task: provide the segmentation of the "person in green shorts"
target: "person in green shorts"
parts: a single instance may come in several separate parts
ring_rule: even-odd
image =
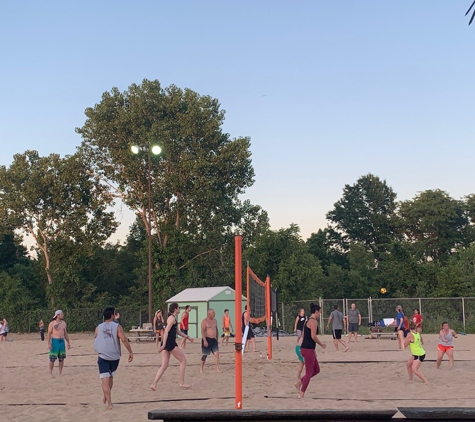
[[[71,349],[71,345],[65,322],[63,321],[64,315],[61,310],[57,310],[54,315],[53,319],[50,323],[48,329],[48,344],[50,352],[49,353],[49,372],[51,377],[53,377],[53,373],[52,373],[56,359],[58,359],[59,365],[59,373],[61,376],[64,364],[64,360],[66,357],[66,347],[65,340],[67,343],[67,349]]]
[[[412,319],[409,323],[410,332],[409,332],[404,341],[404,347],[409,346],[411,352],[411,356],[407,362],[406,365],[409,377],[409,381],[413,379],[413,374],[420,378],[424,383],[428,383],[427,379],[424,376],[419,370],[420,367],[425,358],[425,351],[422,346],[423,342],[422,335],[416,331],[416,324]]]
[[[301,379],[301,375],[304,367],[304,359],[301,353],[301,346],[303,338],[303,336],[302,334],[298,341],[298,343],[295,347],[295,351],[297,356],[299,360],[299,365],[298,369],[297,378],[299,380]]]

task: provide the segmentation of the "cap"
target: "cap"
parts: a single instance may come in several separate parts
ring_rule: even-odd
[[[56,310],[53,318],[54,320],[58,315],[63,314],[63,311],[61,310]]]

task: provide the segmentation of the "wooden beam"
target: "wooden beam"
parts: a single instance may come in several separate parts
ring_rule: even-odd
[[[416,420],[423,420],[438,421],[442,420],[447,421],[466,421],[468,420],[475,421],[475,408],[471,407],[402,407],[398,407],[398,409],[407,419]]]
[[[302,422],[319,421],[337,421],[341,422],[348,421],[385,421],[389,420],[397,413],[397,409],[377,410],[294,410],[283,409],[261,410],[242,410],[232,409],[228,410],[196,409],[188,410],[153,410],[148,412],[148,420],[162,420],[165,422],[191,422],[198,421],[202,422],[221,421],[242,421],[259,422],[282,421],[298,421]]]

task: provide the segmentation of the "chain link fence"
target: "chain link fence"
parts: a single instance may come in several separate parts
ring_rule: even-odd
[[[330,314],[334,310],[334,305],[338,305],[340,311],[345,315],[353,302],[360,312],[362,319],[362,327],[367,327],[370,322],[379,321],[383,318],[394,318],[396,313],[395,309],[397,305],[401,305],[409,319],[412,315],[414,309],[419,309],[423,319],[423,329],[425,333],[437,333],[441,328],[442,322],[448,321],[451,327],[458,332],[475,333],[475,297],[460,297],[456,298],[378,298],[354,299],[350,298],[334,299],[315,298],[311,300],[298,301],[287,303],[279,303],[278,310],[281,329],[290,333],[294,333],[295,321],[300,309],[304,309],[307,315],[309,315],[311,303],[318,304],[322,309],[319,325],[321,333],[327,333],[326,324]],[[54,311],[42,309],[31,311],[19,311],[14,315],[9,316],[0,309],[0,317],[5,317],[9,323],[10,332],[27,333],[39,331],[39,321],[43,320],[46,327],[54,315]],[[69,332],[92,332],[102,320],[103,309],[84,308],[86,309],[63,309]],[[120,315],[119,321],[126,331],[134,327],[140,327],[148,321],[148,313],[146,309],[129,308],[118,308]]]
[[[294,332],[295,320],[300,309],[304,309],[309,316],[311,303],[319,304],[322,309],[320,320],[320,332],[325,333],[328,319],[330,314],[334,309],[334,305],[338,305],[340,311],[345,315],[353,302],[360,312],[362,319],[362,327],[367,327],[369,323],[386,318],[394,318],[396,314],[396,306],[401,305],[405,314],[410,319],[413,314],[414,309],[418,309],[423,317],[423,332],[428,333],[438,333],[444,321],[447,321],[454,330],[460,332],[475,333],[475,297],[459,297],[455,298],[380,298],[352,299],[348,298],[340,299],[330,299],[316,298],[312,300],[298,301],[287,303],[283,303],[279,305],[280,320],[282,325],[281,329],[290,333]]]
[[[15,315],[10,316],[5,314],[0,310],[0,317],[4,317],[8,320],[10,332],[23,333],[39,332],[39,323],[42,319],[44,323],[46,332],[48,327],[49,322],[53,319],[54,311],[48,310],[40,309],[32,311],[20,311]],[[103,309],[84,308],[86,309],[63,309],[64,315],[64,319],[67,324],[68,332],[72,333],[77,332],[90,332],[94,331],[96,326],[103,321]],[[116,309],[120,314],[119,322],[127,332],[133,327],[141,327],[144,323],[148,322],[148,311],[134,308],[118,308]]]

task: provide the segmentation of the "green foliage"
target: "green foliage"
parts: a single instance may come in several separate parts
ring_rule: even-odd
[[[390,186],[376,176],[369,174],[361,177],[353,186],[345,185],[342,198],[334,205],[334,209],[327,213],[327,218],[333,226],[339,238],[340,245],[345,251],[351,243],[361,243],[367,249],[378,255],[386,250],[387,245],[394,240],[396,233],[395,211],[396,207],[396,195]]]
[[[0,272],[0,318],[6,318],[9,322],[10,331],[15,331],[16,327],[20,326],[21,311],[34,308],[37,302],[31,295],[30,291],[25,287],[20,279],[10,275],[5,272]]]
[[[18,238],[12,230],[0,230],[0,271],[6,271],[10,269],[17,264],[25,263],[29,260],[26,257],[26,249],[21,243],[21,239]]]
[[[457,254],[451,256],[447,266],[441,269],[439,274],[437,287],[434,292],[434,295],[446,297],[469,296],[475,296],[475,244],[472,244],[471,246],[458,252]]]
[[[468,246],[474,239],[473,227],[469,223],[467,211],[467,206],[464,202],[450,198],[448,194],[440,190],[430,190],[419,193],[412,201],[405,201],[400,204],[399,212],[401,219],[402,232],[409,241],[419,247],[422,259],[443,261],[447,259],[454,250],[461,247]]]
[[[103,94],[101,102],[86,110],[87,119],[83,127],[76,130],[83,138],[81,152],[94,166],[95,175],[117,189],[115,195],[136,212],[140,220],[137,226],[153,237],[153,267],[154,301],[158,304],[188,286],[227,284],[232,282],[233,235],[238,230],[250,241],[268,226],[267,214],[259,207],[239,198],[253,184],[254,172],[251,164],[250,139],[244,137],[233,139],[221,130],[225,114],[217,100],[188,89],[182,90],[173,85],[163,89],[158,81],[144,80],[141,85],[132,84],[123,94],[116,88]],[[140,299],[147,276],[146,244],[142,243],[142,250],[137,252],[141,265],[136,271],[137,283],[133,289],[135,299]],[[161,156],[151,158],[147,152],[155,143],[162,148]],[[146,150],[141,156],[134,156],[130,151],[130,146],[139,144]],[[151,207],[150,216],[148,212],[149,199]]]
[[[312,233],[310,237],[306,242],[309,254],[310,253],[320,260],[324,274],[328,275],[330,265],[334,264],[348,269],[348,260],[346,254],[341,252],[335,245],[334,240],[331,236],[335,232],[332,230],[327,228],[325,229],[319,229],[317,233]]]
[[[52,252],[55,242],[73,241],[79,245],[101,244],[114,232],[116,225],[113,213],[105,209],[113,203],[107,187],[96,178],[92,177],[92,172],[85,157],[78,154],[61,158],[56,154],[41,158],[36,151],[27,151],[23,154],[16,154],[10,167],[0,166],[0,215],[7,226],[32,236],[45,269],[45,276],[49,284],[53,284],[53,269],[60,264]],[[55,289],[49,289],[51,302],[55,301]]]
[[[323,277],[320,261],[308,252],[304,242],[300,237],[298,225],[292,224],[289,228],[276,231],[269,230],[261,234],[255,241],[253,245],[244,251],[242,259],[249,261],[251,269],[259,276],[263,277],[270,275],[272,287],[278,290],[280,300],[284,301],[295,300],[321,294]]]

